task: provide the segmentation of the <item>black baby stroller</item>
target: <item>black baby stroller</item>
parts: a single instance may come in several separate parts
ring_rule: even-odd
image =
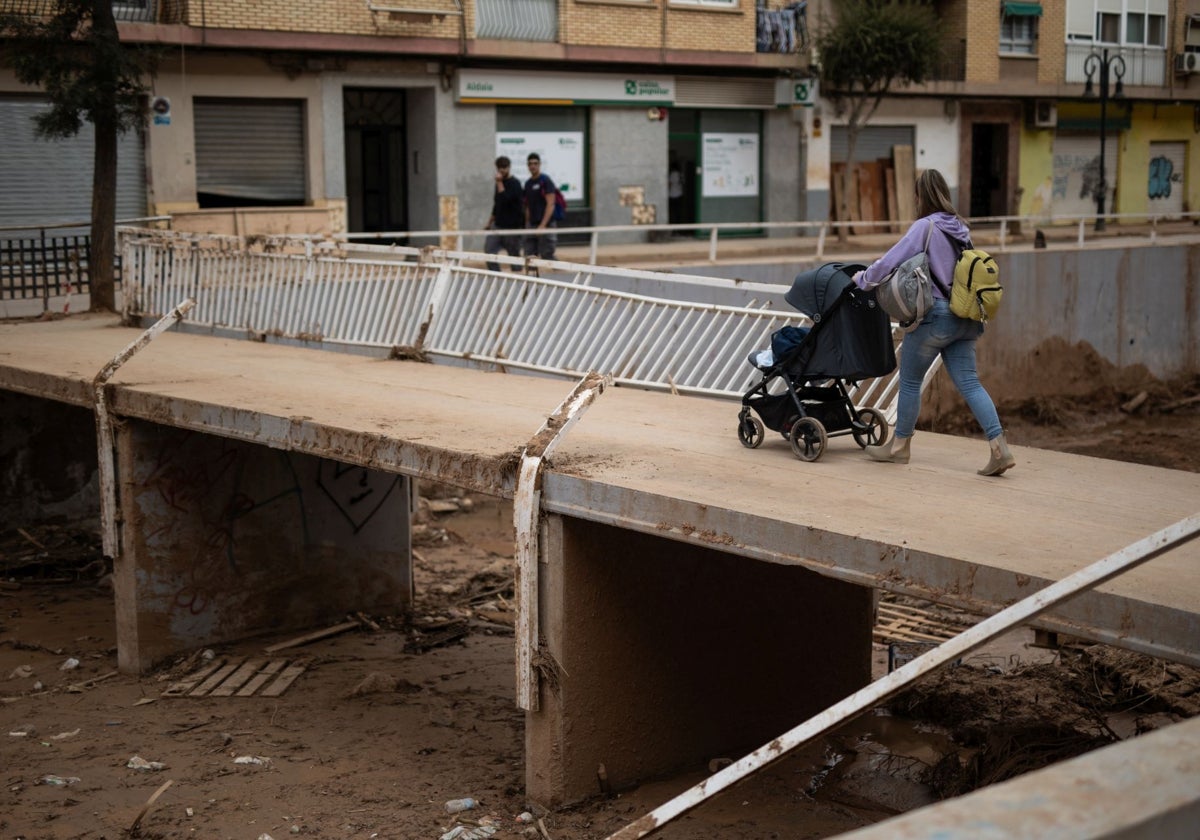
[[[874,291],[859,291],[850,278],[862,265],[831,263],[799,274],[784,299],[793,307],[811,317],[813,324],[807,334],[788,326],[772,335],[773,354],[752,354],[750,360],[764,375],[743,397],[738,420],[738,436],[744,447],[757,448],[765,438],[764,425],[789,440],[794,454],[802,460],[815,461],[824,453],[828,437],[851,434],[860,448],[885,442],[889,430],[885,415],[873,408],[856,409],[846,389],[859,381],[888,374],[897,366],[889,316],[876,301]],[[801,338],[787,348],[788,339]]]

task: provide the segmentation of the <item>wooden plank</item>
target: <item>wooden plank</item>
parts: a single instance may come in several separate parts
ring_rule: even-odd
[[[896,175],[894,166],[888,164],[884,170],[884,184],[887,206],[887,218],[893,222],[889,227],[889,232],[896,233],[900,232],[900,225],[896,223],[898,219],[898,209],[896,189]]]
[[[239,658],[230,661],[206,679],[196,688],[188,693],[188,696],[203,696],[222,682],[239,667],[243,660]]]
[[[860,175],[860,204],[864,220],[881,221],[887,220],[887,205],[884,184],[884,174],[885,162],[877,160],[861,164]],[[871,232],[887,232],[887,227],[873,228]]]
[[[831,164],[831,196],[830,221],[836,221],[840,220],[841,207],[842,179],[841,174],[845,164]]]
[[[210,692],[210,696],[231,696],[258,672],[266,660],[260,659],[248,660],[229,677],[218,686]]]
[[[281,650],[303,645],[318,640],[342,633],[361,626],[359,621],[349,621],[303,635],[299,637],[264,648],[265,653],[272,654]]]
[[[914,220],[916,211],[915,202],[915,181],[916,177],[913,147],[897,145],[893,147],[893,162],[895,170],[898,221],[909,222]]]
[[[261,692],[260,696],[267,697],[273,697],[281,695],[291,684],[298,676],[306,670],[306,663],[297,663],[287,667],[272,684]]]
[[[284,667],[287,662],[285,659],[275,659],[269,661],[248,683],[236,692],[236,696],[243,697],[252,695]]]
[[[172,684],[160,694],[164,697],[183,696],[202,680],[221,667],[225,660],[221,658],[216,658],[209,665],[179,681]]]

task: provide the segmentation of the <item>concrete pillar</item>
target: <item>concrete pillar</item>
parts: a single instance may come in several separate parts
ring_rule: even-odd
[[[117,439],[122,526],[121,553],[114,574],[117,615],[118,667],[125,672],[142,672],[163,658],[183,650],[264,633],[298,630],[341,620],[347,612],[392,612],[406,608],[412,598],[411,527],[411,485],[408,478],[286,451],[126,419]]]
[[[804,569],[753,560],[694,545],[580,520],[551,516],[544,529],[539,573],[543,671],[539,711],[526,715],[527,791],[532,801],[556,806],[599,794],[597,768],[602,763],[613,790],[684,768],[703,766],[711,757],[739,757],[870,682],[872,590],[819,576]]]

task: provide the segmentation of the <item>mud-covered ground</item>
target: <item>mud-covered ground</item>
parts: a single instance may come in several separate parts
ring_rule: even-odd
[[[200,651],[143,678],[117,674],[111,597],[97,542],[85,522],[6,528],[0,535],[0,834],[6,838],[279,838],[296,835],[331,838],[440,838],[460,825],[482,836],[598,840],[706,776],[707,767],[550,813],[523,797],[523,718],[513,704],[511,511],[496,499],[456,497],[451,488],[429,488],[417,545],[417,604],[412,616],[364,616],[360,627],[275,654],[306,669],[279,697],[163,697],[169,686],[206,664]],[[1195,670],[1103,647],[1050,651],[1032,646],[1032,633],[1012,634],[955,668],[931,677],[892,704],[797,752],[664,829],[662,838],[801,838],[830,836],[1196,714],[1200,686]],[[1001,407],[1011,442],[1197,471],[1200,418],[1199,382],[1153,386],[1135,407],[1141,387],[1005,402]],[[210,652],[217,660],[261,656],[265,646],[295,635],[220,647]],[[949,408],[931,425],[939,431],[970,430],[969,420]],[[449,816],[443,803],[462,796],[479,800],[478,808]],[[886,647],[876,646],[876,674],[886,670]]]

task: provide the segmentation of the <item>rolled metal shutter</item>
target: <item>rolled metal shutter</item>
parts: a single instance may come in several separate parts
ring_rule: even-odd
[[[675,107],[702,108],[775,108],[775,86],[772,79],[695,77],[676,77]]]
[[[895,125],[897,126],[866,126],[861,129],[857,138],[855,150],[855,163],[861,163],[891,157],[893,146],[915,146],[915,130],[913,126]],[[830,163],[845,163],[848,155],[848,133],[845,126],[834,126],[830,144]]]
[[[36,135],[33,117],[50,109],[49,102],[39,97],[0,97],[0,198],[0,226],[57,224],[67,222],[88,223],[91,215],[94,132],[92,125],[86,122],[77,136],[60,140],[43,140]],[[145,216],[147,203],[143,141],[139,132],[133,131],[121,135],[118,141],[117,204],[116,212],[118,221]]]
[[[1087,215],[1096,212],[1095,190],[1099,173],[1099,134],[1058,132],[1054,140],[1052,154],[1052,188],[1048,206],[1042,211],[1060,215]],[[1105,207],[1107,212],[1113,212],[1113,201],[1117,183],[1119,145],[1120,133],[1110,132],[1106,137],[1106,151],[1104,165],[1106,189]]]
[[[228,199],[231,207],[242,201],[287,204],[303,204],[307,196],[304,139],[304,109],[302,100],[197,99],[194,104],[197,192]]]

